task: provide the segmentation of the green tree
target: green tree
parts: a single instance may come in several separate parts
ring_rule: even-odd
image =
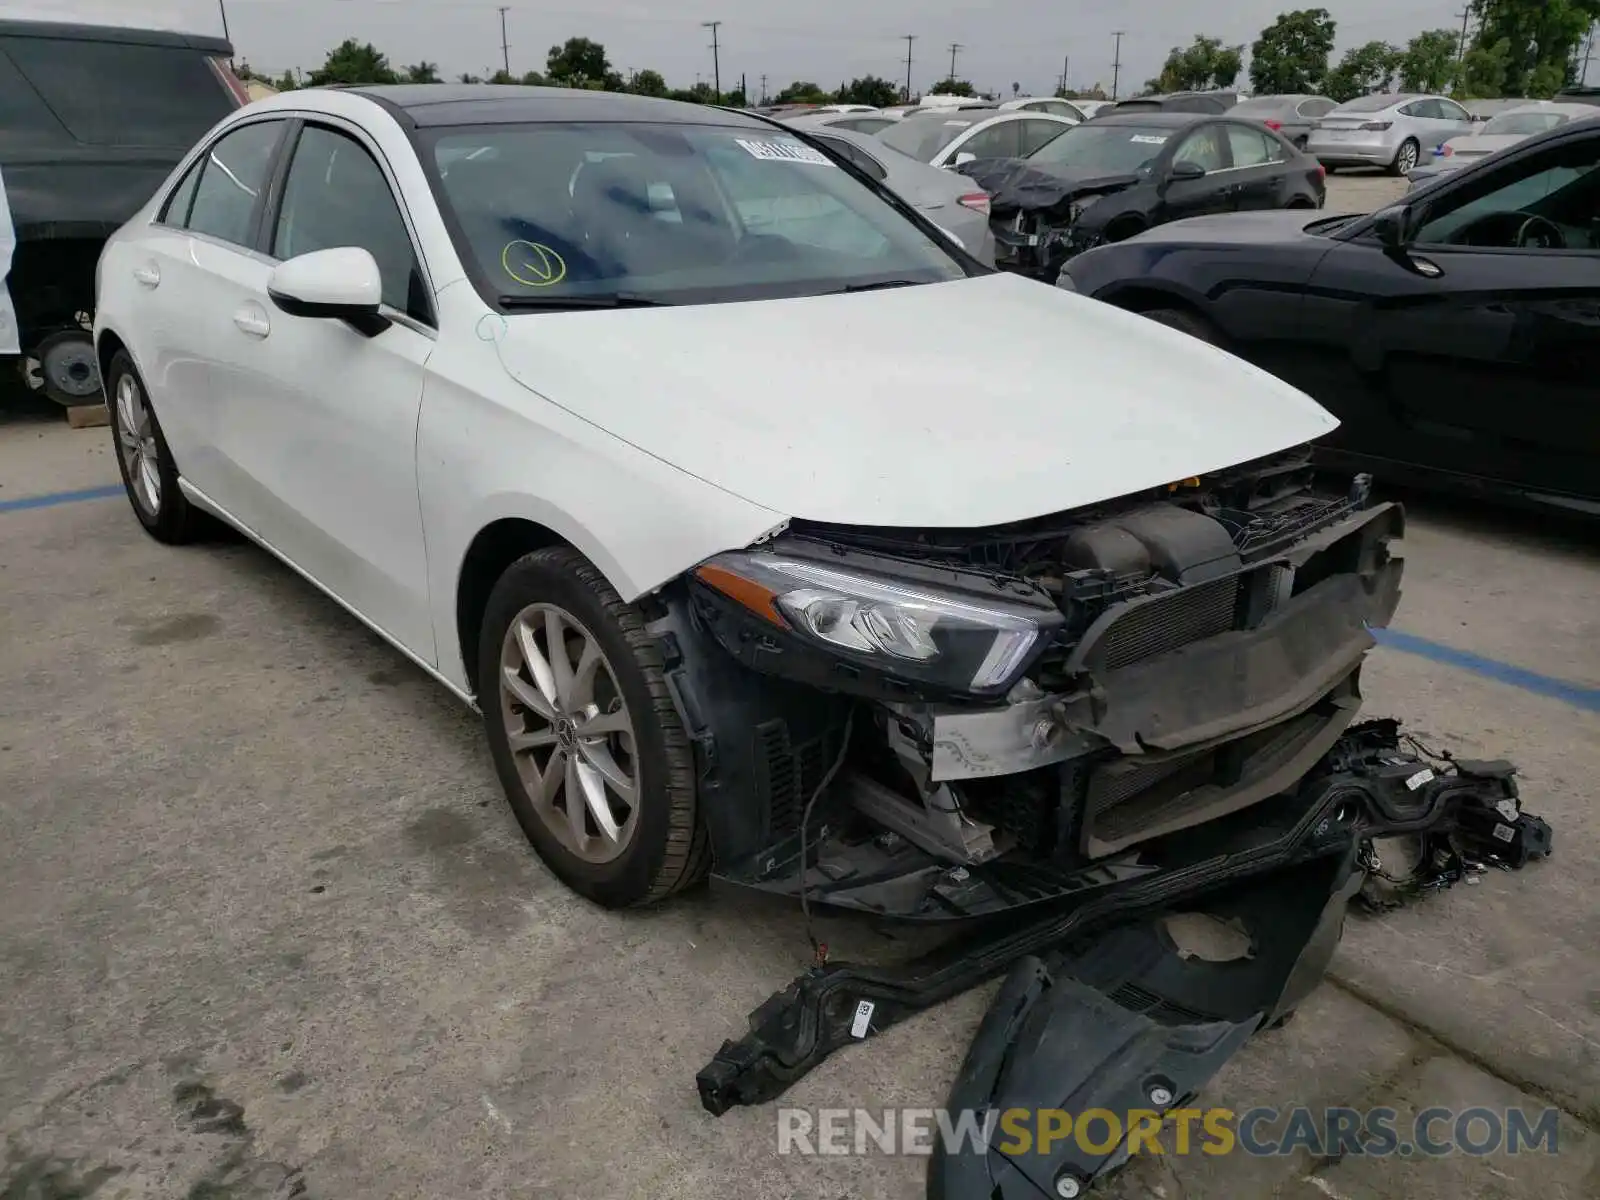
[[[933,85],[929,90],[930,94],[959,96],[964,97],[976,97],[976,93],[972,85],[969,81],[946,78]]]
[[[1453,95],[1459,98],[1491,98],[1505,96],[1505,80],[1511,45],[1507,39],[1501,39],[1492,45],[1475,44],[1467,50],[1459,66]]]
[[[665,79],[659,72],[652,69],[645,69],[640,71],[635,75],[631,85],[631,90],[638,94],[653,97],[666,97],[669,92]]]
[[[1259,95],[1303,94],[1318,91],[1329,69],[1329,59],[1335,42],[1336,24],[1326,9],[1318,8],[1281,13],[1251,46],[1250,79],[1254,92]]]
[[[696,103],[706,103],[705,99],[699,91],[686,89],[673,89],[668,94],[668,98],[681,102]],[[709,88],[705,88],[708,93]],[[702,87],[705,85],[696,85]]]
[[[1505,42],[1505,72],[1500,84],[1505,96],[1547,96],[1572,79],[1572,64],[1577,50],[1591,25],[1600,17],[1600,0],[1472,0],[1472,8],[1479,22],[1473,48],[1494,48]]]
[[[615,90],[621,90],[622,80],[613,70],[602,44],[585,37],[569,38],[563,46],[552,46],[547,57],[547,75],[554,85],[570,87],[584,87],[591,81],[605,85],[615,80]]]
[[[794,81],[777,94],[773,99],[774,104],[808,103],[815,104],[828,103],[832,101],[832,96],[812,81]]]
[[[524,86],[548,86],[549,82],[544,75],[536,71],[529,71],[523,75],[520,81]]]
[[[310,74],[309,81],[312,86],[326,86],[332,84],[392,84],[398,82],[398,77],[390,65],[387,58],[370,43],[362,44],[353,39],[348,39],[329,53],[323,66]]]
[[[1242,67],[1241,47],[1225,47],[1219,38],[1198,34],[1188,48],[1173,47],[1159,76],[1146,82],[1147,91],[1168,92],[1232,87]]]
[[[458,78],[458,82],[465,84],[481,84],[483,81],[481,77],[470,73],[463,73]]]
[[[297,89],[298,83],[292,71],[286,70],[281,78],[275,81],[272,86],[279,92],[285,92]]]
[[[1059,98],[1067,99],[1102,100],[1109,100],[1109,95],[1098,81],[1094,86],[1088,89],[1074,89],[1058,88],[1055,94]]]
[[[403,82],[415,84],[432,84],[442,82],[438,73],[438,64],[424,60],[416,64],[405,67],[402,73]]]
[[[1365,95],[1388,90],[1392,84],[1402,56],[1401,52],[1391,44],[1380,41],[1373,41],[1346,52],[1336,67],[1324,78],[1322,92],[1340,103]]]
[[[497,85],[512,85],[520,83],[520,79],[505,69],[495,71],[488,81],[489,83]]]
[[[871,75],[864,77],[853,79],[847,84],[841,87],[837,95],[838,102],[870,105],[876,107],[886,107],[896,103],[901,90],[888,80]]]
[[[1421,33],[1412,38],[1400,58],[1398,66],[1401,90],[1406,91],[1435,93],[1443,91],[1455,81],[1457,73],[1458,32],[1447,29],[1438,29]]]

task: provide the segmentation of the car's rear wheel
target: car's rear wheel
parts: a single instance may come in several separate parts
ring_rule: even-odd
[[[709,868],[709,842],[698,818],[693,754],[665,681],[662,653],[633,606],[625,604],[593,565],[571,548],[555,547],[529,554],[512,565],[496,584],[487,605],[479,649],[479,700],[495,765],[511,807],[530,842],[553,873],[580,894],[609,908],[659,901],[699,880]]]
[[[119,349],[112,359],[106,381],[110,422],[120,470],[131,505],[143,528],[159,541],[170,544],[183,544],[197,540],[206,530],[206,515],[193,508],[179,489],[177,468],[149,399],[148,392],[128,352]]]
[[[1389,168],[1389,174],[1396,176],[1403,176],[1416,167],[1420,156],[1420,146],[1414,139],[1407,138],[1397,152],[1395,159]]]
[[[1183,309],[1162,308],[1143,311],[1142,315],[1151,320],[1181,331],[1209,344],[1221,346],[1223,342],[1221,332],[1201,315]]]

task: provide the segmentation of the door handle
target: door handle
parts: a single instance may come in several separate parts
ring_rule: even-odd
[[[259,338],[266,338],[270,332],[270,322],[265,312],[257,305],[247,304],[235,313],[233,319],[236,326],[247,335]]]
[[[133,269],[132,274],[137,283],[152,288],[159,286],[161,279],[159,268],[153,263],[149,263]]]

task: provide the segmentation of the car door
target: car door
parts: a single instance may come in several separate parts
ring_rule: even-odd
[[[137,243],[138,251],[125,260],[142,298],[142,321],[131,342],[163,431],[185,481],[231,511],[247,494],[224,442],[233,404],[260,403],[264,380],[254,375],[235,375],[227,369],[222,357],[239,332],[231,317],[260,289],[271,267],[255,247],[268,182],[291,121],[277,117],[232,125],[197,157]]]
[[[937,166],[954,166],[977,159],[1021,157],[1021,127],[1023,122],[1019,120],[1002,120],[966,131],[951,143],[933,163]]]
[[[1234,191],[1234,208],[1238,210],[1267,210],[1285,207],[1289,198],[1289,181],[1284,166],[1286,156],[1283,145],[1278,139],[1263,131],[1242,124],[1228,123],[1225,129],[1231,161],[1230,169]]]
[[[373,254],[383,280],[382,311],[391,324],[372,337],[339,320],[288,315],[269,299],[266,276],[237,314],[230,356],[240,374],[253,374],[267,382],[250,404],[236,404],[224,445],[250,484],[249,522],[258,535],[358,613],[428,663],[436,661],[415,459],[416,433],[426,366],[436,343],[431,292],[406,213],[377,150],[354,127],[320,120],[300,127],[265,222],[261,246],[274,262],[337,247],[361,247]]]
[[[1310,284],[1306,318],[1334,348],[1328,404],[1347,424],[1334,439],[1364,454],[1555,492],[1600,498],[1600,406],[1595,399],[1600,370],[1600,136],[1599,132],[1536,146],[1498,165],[1443,185],[1419,205],[1415,238],[1403,249],[1386,249],[1372,233],[1344,243],[1324,257]]]
[[[1471,133],[1475,127],[1470,114],[1465,108],[1451,100],[1439,98],[1435,101],[1441,116],[1447,124],[1448,128],[1444,139]]]
[[[1169,173],[1162,196],[1161,221],[1232,211],[1237,203],[1236,182],[1231,167],[1227,135],[1220,122],[1203,122],[1184,132],[1172,151],[1168,169]],[[1186,163],[1202,168],[1206,174],[1197,178],[1177,178],[1170,175],[1171,167]]]

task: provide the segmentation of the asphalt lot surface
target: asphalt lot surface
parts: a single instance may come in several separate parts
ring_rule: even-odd
[[[921,1157],[780,1157],[771,1107],[710,1118],[699,1109],[692,1076],[753,1007],[807,963],[799,915],[702,891],[648,913],[605,914],[565,893],[528,849],[501,798],[474,718],[401,657],[263,552],[239,541],[172,550],[147,539],[119,495],[108,430],[69,431],[56,416],[0,416],[0,1198],[18,1200],[556,1197],[921,1197]],[[1109,1186],[1110,1195],[1181,1200],[1600,1196],[1600,824],[1592,808],[1600,767],[1600,538],[1591,531],[1422,498],[1414,501],[1399,629],[1413,640],[1376,651],[1365,675],[1366,712],[1401,716],[1428,744],[1519,763],[1526,804],[1556,827],[1557,856],[1518,874],[1496,873],[1379,920],[1353,918],[1332,975],[1287,1027],[1258,1038],[1202,1099],[1234,1110],[1291,1105],[1560,1109],[1558,1153],[1443,1158],[1142,1157]],[[786,1103],[827,1108],[940,1105],[991,992],[971,993],[835,1057],[794,1088]],[[837,956],[896,954],[896,939],[852,922],[824,928]],[[1400,189],[1390,180],[1337,177],[1333,207],[1368,207]]]

